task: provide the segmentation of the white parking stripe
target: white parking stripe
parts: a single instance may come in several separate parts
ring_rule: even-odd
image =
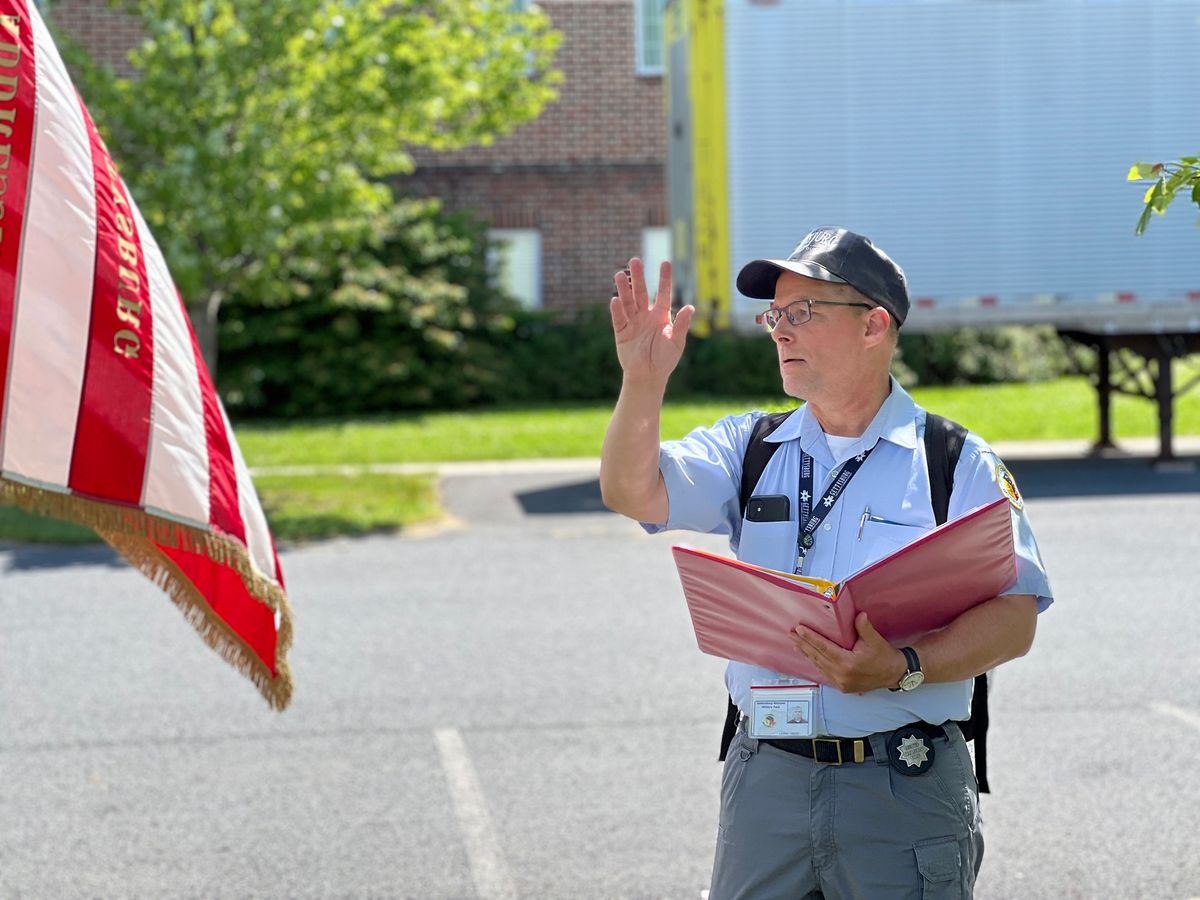
[[[479,900],[509,900],[517,897],[515,886],[501,851],[476,772],[458,730],[452,728],[435,730],[434,735],[467,854]]]
[[[1171,716],[1200,730],[1200,714],[1168,703],[1156,702],[1151,706],[1155,711],[1165,715]]]

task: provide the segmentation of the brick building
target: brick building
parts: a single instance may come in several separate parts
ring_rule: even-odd
[[[113,66],[117,71],[127,75],[130,71],[125,59],[128,52],[141,38],[141,31],[134,20],[110,8],[107,0],[36,0],[37,7],[52,24],[82,44],[96,61]]]
[[[665,170],[666,145],[659,0],[545,0],[540,4],[563,36],[556,62],[564,77],[557,100],[537,119],[489,147],[444,154],[417,153],[418,170],[409,182],[418,190],[442,198],[451,209],[472,208],[486,218],[506,245],[501,268],[506,287],[531,305],[565,310],[611,297],[612,276],[633,254],[641,255],[653,266],[669,255]]]
[[[472,209],[490,224],[501,245],[496,261],[504,285],[527,305],[561,310],[608,300],[612,275],[632,255],[642,255],[652,272],[669,253],[665,172],[666,138],[662,76],[661,0],[543,0],[541,5],[563,36],[556,62],[564,77],[557,98],[537,119],[489,146],[448,153],[414,152],[417,172],[398,183],[402,191],[442,198],[448,210]],[[126,52],[140,37],[132,21],[109,10],[106,0],[43,0],[39,4],[64,31],[81,41],[98,60],[121,67]]]

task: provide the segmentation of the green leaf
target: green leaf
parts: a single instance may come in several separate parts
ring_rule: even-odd
[[[1155,164],[1140,162],[1132,166],[1127,176],[1127,181],[1135,181],[1144,180],[1157,177],[1158,169],[1161,168],[1160,164]]]
[[[1135,230],[1135,234],[1140,235],[1144,232],[1148,224],[1152,210],[1152,206],[1146,205],[1143,210],[1138,220]]]

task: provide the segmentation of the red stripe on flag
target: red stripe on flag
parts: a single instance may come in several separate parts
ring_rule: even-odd
[[[277,640],[274,611],[249,593],[240,575],[233,569],[215,562],[203,554],[190,552],[184,549],[156,545],[180,570],[205,599],[211,609],[268,669],[273,676],[278,674],[275,660]]]
[[[188,327],[197,370],[204,414],[209,469],[210,501],[210,522],[214,529],[235,537],[245,544],[246,540],[245,527],[240,510],[236,474],[229,436],[226,431],[216,392],[182,299],[176,290],[177,299],[184,311],[184,319]]]
[[[76,493],[133,504],[141,502],[150,429],[153,377],[153,334],[150,293],[143,250],[126,189],[83,101],[79,102],[90,139],[97,208],[96,256],[88,350],[68,486]]]
[[[36,79],[33,30],[25,3],[20,0],[0,0],[0,198],[4,204],[0,208],[0,415],[2,417],[14,316],[20,251],[26,212],[36,97]]]

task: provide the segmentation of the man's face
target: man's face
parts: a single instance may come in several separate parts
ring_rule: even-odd
[[[789,396],[811,401],[823,399],[832,391],[843,390],[863,373],[860,368],[864,334],[863,310],[846,306],[827,306],[814,304],[810,321],[794,326],[784,315],[771,334],[776,346],[783,388]],[[800,299],[845,302],[852,299],[837,285],[784,271],[777,281],[773,306],[781,309]]]

